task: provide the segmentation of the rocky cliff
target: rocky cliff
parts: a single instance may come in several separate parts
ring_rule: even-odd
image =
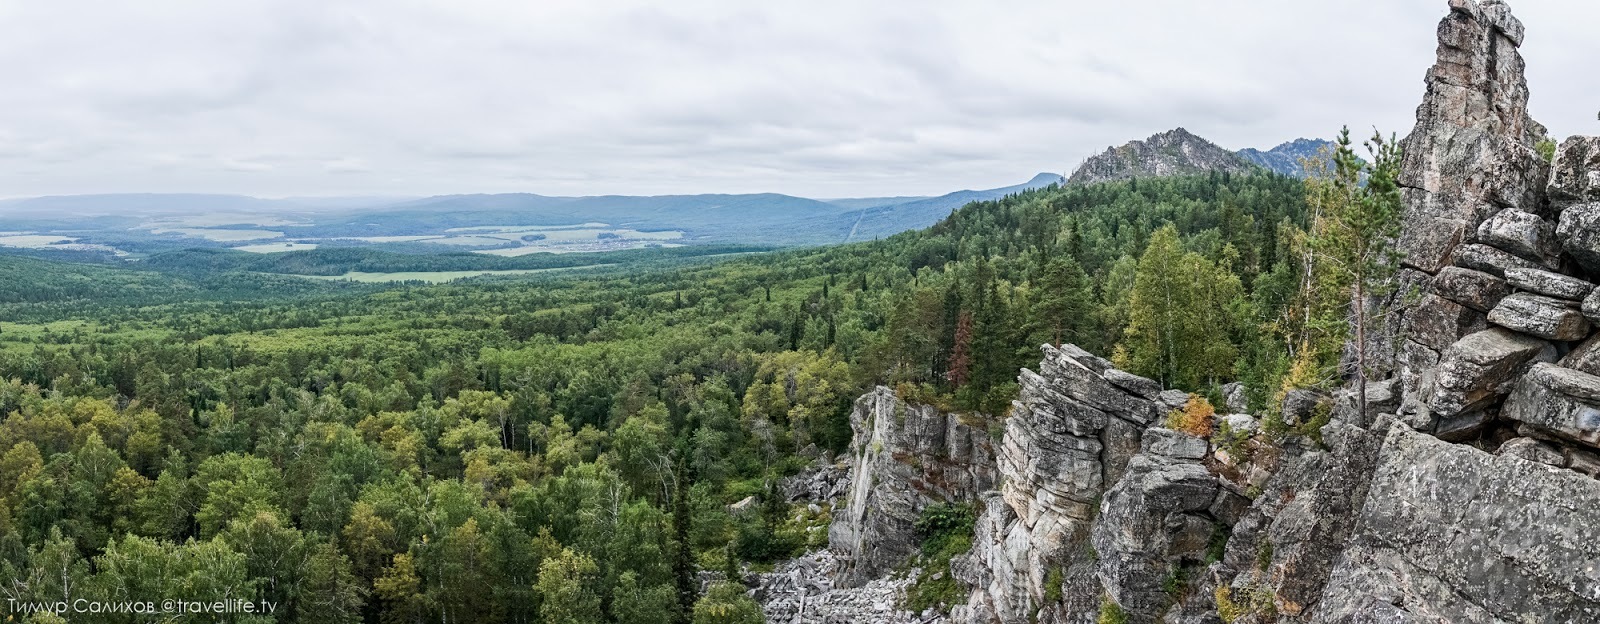
[[[853,440],[849,453],[849,487],[841,507],[835,509],[829,531],[830,549],[839,560],[835,582],[846,587],[864,584],[907,562],[919,550],[915,523],[925,507],[932,504],[970,501],[979,493],[994,488],[996,469],[987,432],[981,425],[981,419],[965,420],[963,415],[943,412],[931,406],[906,403],[889,388],[880,387],[856,400],[851,416]]]
[[[1119,147],[1112,147],[1082,163],[1068,178],[1067,183],[1086,184],[1140,177],[1170,176],[1218,171],[1242,174],[1254,171],[1255,166],[1238,155],[1225,149],[1182,128],[1156,134],[1144,140],[1135,140]]]

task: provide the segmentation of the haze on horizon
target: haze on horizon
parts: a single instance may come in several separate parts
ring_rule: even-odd
[[[0,2],[0,197],[125,192],[238,193],[265,197],[520,192],[555,195],[777,192],[810,197],[924,195],[1016,184],[1041,171],[1063,173],[1103,147],[1179,126],[1231,148],[1266,148],[1297,137],[1329,137],[1341,125],[1405,134],[1410,129],[1445,0],[1393,3],[1160,0],[1135,6],[1094,2],[932,3],[540,2],[89,2]],[[1600,18],[1600,5],[1524,0],[1513,5],[1526,26],[1533,114],[1558,137],[1597,131],[1589,65],[1600,56],[1600,41],[1585,31]]]

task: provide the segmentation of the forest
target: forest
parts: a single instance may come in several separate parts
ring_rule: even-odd
[[[210,252],[129,269],[0,257],[0,571],[6,599],[36,604],[77,597],[111,601],[171,596],[269,601],[275,612],[238,616],[237,622],[612,622],[636,624],[760,622],[759,607],[743,594],[742,573],[826,545],[828,513],[785,501],[777,482],[848,446],[850,402],[873,384],[891,385],[905,398],[986,419],[996,432],[1015,393],[1017,369],[1037,364],[1039,344],[1075,343],[1170,386],[1213,396],[1222,382],[1244,380],[1264,413],[1282,387],[1332,378],[1343,331],[1330,317],[1332,281],[1306,259],[1338,239],[1321,226],[1337,196],[1357,193],[1357,161],[1336,159],[1328,178],[1305,181],[1273,174],[1188,176],[1037,189],[967,205],[929,229],[851,245],[685,261],[671,257],[594,272],[474,279],[433,286],[338,284],[284,275],[288,269]],[[147,621],[137,614],[102,614],[95,622]],[[31,622],[64,621],[39,612]]]

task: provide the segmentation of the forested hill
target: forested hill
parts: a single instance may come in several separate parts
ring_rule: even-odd
[[[1201,392],[1234,378],[1268,378],[1287,368],[1271,328],[1298,281],[1287,250],[1306,215],[1303,182],[1282,176],[1216,174],[1031,190],[967,206],[931,228],[872,242],[623,272],[360,289],[248,301],[162,296],[141,305],[136,294],[111,290],[122,275],[132,292],[202,279],[246,279],[240,270],[197,277],[96,268],[98,289],[74,288],[74,306],[30,304],[29,289],[54,287],[36,265],[0,264],[12,311],[0,324],[0,458],[0,574],[38,580],[17,590],[23,600],[151,595],[176,587],[198,599],[250,596],[277,602],[281,621],[622,622],[744,622],[755,605],[720,586],[701,597],[695,570],[766,564],[825,542],[828,510],[789,509],[773,483],[849,442],[848,406],[867,386],[884,382],[922,400],[999,416],[1012,396],[1018,367],[1037,360],[1037,344],[1068,340],[1114,356],[1128,369]],[[728,504],[755,498],[756,512],[734,513]]]

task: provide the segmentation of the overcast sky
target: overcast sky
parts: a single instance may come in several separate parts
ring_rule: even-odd
[[[506,0],[137,1],[0,0],[0,197],[109,192],[221,192],[259,195],[404,195],[513,191],[549,194],[640,194],[771,191],[816,197],[924,194],[1016,184],[1039,172],[1064,172],[1105,147],[1181,125],[1228,148],[1267,147],[1300,136],[1331,136],[1341,124],[1406,134],[1412,124],[1446,0],[929,2]],[[1512,4],[1525,24],[1533,114],[1557,135],[1597,134],[1600,3],[1576,0],[1523,0]]]

